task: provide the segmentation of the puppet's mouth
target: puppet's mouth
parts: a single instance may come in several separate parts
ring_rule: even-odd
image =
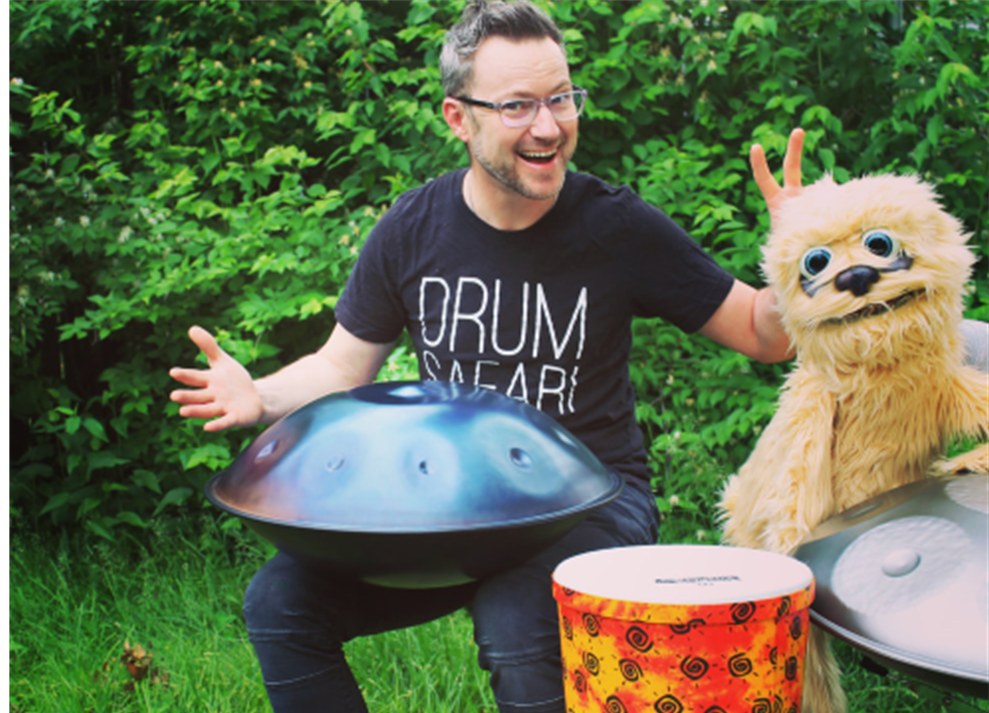
[[[871,303],[856,311],[843,316],[824,320],[824,324],[846,324],[854,322],[870,317],[891,312],[908,303],[926,292],[923,288],[906,292],[897,297],[892,300],[885,302]]]

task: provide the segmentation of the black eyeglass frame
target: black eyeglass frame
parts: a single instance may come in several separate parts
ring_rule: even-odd
[[[468,105],[491,109],[497,111],[503,122],[508,128],[520,128],[533,124],[538,114],[539,105],[545,105],[550,112],[557,121],[571,121],[577,119],[582,113],[589,95],[588,91],[575,86],[572,90],[555,94],[544,98],[534,98],[530,97],[509,99],[501,102],[489,102],[461,95],[451,97]],[[523,124],[509,124],[502,110],[504,106],[523,101],[533,101],[537,103],[536,110],[529,121]],[[550,102],[561,97],[571,95],[584,97],[575,115],[564,119],[557,117]]]

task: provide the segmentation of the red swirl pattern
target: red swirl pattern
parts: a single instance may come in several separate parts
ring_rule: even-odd
[[[632,648],[641,653],[646,653],[652,648],[653,643],[648,633],[641,626],[630,626],[626,632],[625,638],[627,642]]]
[[[752,708],[750,713],[772,713],[772,702],[767,698],[758,698]]]
[[[633,682],[637,681],[644,675],[641,667],[635,660],[626,658],[619,661],[619,669],[623,677],[626,681]]]
[[[681,662],[680,669],[683,674],[690,679],[695,681],[705,676],[709,669],[709,665],[703,658],[687,657]]]
[[[676,634],[687,634],[697,627],[702,626],[706,623],[703,619],[694,619],[685,624],[670,624],[670,630]]]
[[[654,708],[657,713],[683,713],[684,709],[683,705],[675,696],[669,695],[665,695],[656,701]]]
[[[740,624],[746,622],[752,617],[756,610],[754,602],[745,602],[732,605],[731,610],[732,618],[736,624]]]
[[[597,637],[600,632],[600,624],[598,620],[594,615],[585,613],[582,617],[583,623],[588,635],[592,637]]]
[[[753,664],[751,659],[744,653],[739,653],[728,659],[728,669],[731,674],[736,677],[744,677],[752,673],[753,669]]]
[[[799,640],[803,635],[803,630],[802,619],[798,616],[794,616],[790,625],[790,635],[795,640]]]
[[[799,671],[799,662],[796,656],[792,656],[787,658],[785,665],[785,678],[789,681],[795,680]]]

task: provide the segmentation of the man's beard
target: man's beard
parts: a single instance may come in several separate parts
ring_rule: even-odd
[[[490,176],[507,189],[525,198],[533,200],[546,200],[557,197],[563,188],[563,179],[553,190],[543,193],[536,192],[527,188],[514,167],[502,168],[485,159],[478,151],[471,149],[471,153],[477,162]],[[560,145],[557,149],[562,157],[564,145]]]

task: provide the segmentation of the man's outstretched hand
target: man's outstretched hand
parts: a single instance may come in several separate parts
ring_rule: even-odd
[[[186,386],[196,387],[192,390],[174,390],[170,396],[171,400],[184,405],[179,410],[180,415],[187,418],[211,419],[204,426],[204,430],[213,432],[233,427],[254,425],[261,420],[264,410],[261,398],[251,376],[241,364],[219,347],[214,337],[202,327],[194,326],[189,330],[189,337],[207,357],[210,366],[207,370],[173,368],[169,372],[170,376]]]
[[[759,144],[754,144],[750,150],[750,160],[754,178],[764,198],[770,213],[771,220],[774,220],[780,206],[788,198],[799,194],[802,189],[801,160],[805,134],[803,129],[798,128],[791,131],[783,163],[783,186],[778,183],[770,169],[763,147]]]

